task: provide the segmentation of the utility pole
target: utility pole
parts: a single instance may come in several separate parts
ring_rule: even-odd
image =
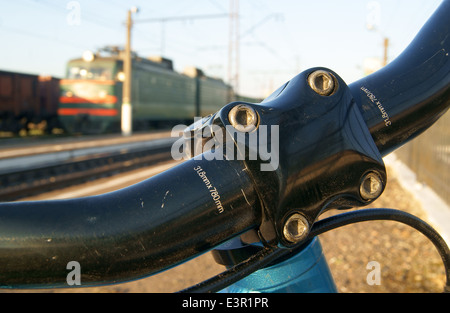
[[[235,92],[239,92],[239,73],[240,69],[239,58],[240,53],[239,50],[240,37],[239,32],[239,0],[230,0],[229,25],[229,40],[228,63],[228,83],[234,87]]]
[[[383,42],[384,48],[383,63],[383,67],[387,65],[388,61],[388,54],[389,40],[386,36],[384,39],[384,44]]]
[[[366,28],[371,31],[376,31],[380,33],[383,37],[383,57],[381,62],[382,67],[386,66],[388,62],[388,55],[389,39],[383,35],[381,31],[379,30],[381,18],[381,7],[379,2],[375,0],[367,2],[367,6],[368,12],[366,19]]]
[[[121,112],[121,128],[123,136],[128,136],[132,134],[132,99],[131,95],[132,83],[132,67],[131,44],[131,31],[133,24],[138,23],[160,22],[164,23],[170,21],[188,20],[222,18],[227,16],[226,14],[204,15],[177,16],[160,18],[144,19],[133,21],[132,18],[132,13],[137,13],[138,9],[135,7],[127,12],[126,31],[126,42],[123,60],[124,75],[125,77],[123,84],[123,92]],[[164,41],[162,41],[161,48],[163,51],[164,47]]]
[[[127,12],[126,30],[126,37],[125,54],[123,60],[123,66],[125,79],[123,83],[123,92],[121,112],[121,128],[123,136],[130,136],[132,133],[132,102],[131,93],[132,71],[131,41],[131,31],[133,23],[132,18],[132,13],[137,13],[138,9],[134,7]]]

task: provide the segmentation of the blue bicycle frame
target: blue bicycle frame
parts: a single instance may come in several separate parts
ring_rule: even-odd
[[[223,292],[234,293],[253,293],[257,292],[264,293],[336,293],[337,289],[323,252],[321,244],[318,238],[314,238],[298,253],[294,256],[284,261],[259,270],[242,279],[234,284],[221,291]]]

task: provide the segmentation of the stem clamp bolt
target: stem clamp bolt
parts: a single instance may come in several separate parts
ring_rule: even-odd
[[[309,223],[303,215],[298,213],[293,213],[287,220],[284,225],[283,230],[283,234],[285,239],[289,242],[293,243],[297,243],[306,238],[309,232]]]
[[[375,172],[368,172],[362,179],[360,185],[360,193],[361,197],[365,200],[373,200],[379,197],[381,194],[383,190],[383,183],[381,177]]]
[[[330,96],[337,88],[337,82],[333,75],[326,71],[322,70],[318,70],[311,73],[308,77],[308,82],[310,87],[318,94],[324,96]]]
[[[250,132],[257,128],[258,124],[258,116],[255,110],[250,106],[246,104],[241,103],[232,108],[229,113],[228,118],[232,126],[237,130],[241,132]]]

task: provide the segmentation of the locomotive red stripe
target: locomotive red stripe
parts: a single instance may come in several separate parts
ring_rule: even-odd
[[[59,108],[58,110],[58,114],[62,116],[66,116],[82,114],[86,114],[96,116],[117,116],[118,114],[118,110],[116,109],[102,108]]]

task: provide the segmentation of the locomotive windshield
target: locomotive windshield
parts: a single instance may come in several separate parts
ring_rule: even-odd
[[[71,79],[90,79],[111,80],[112,78],[112,70],[110,69],[91,67],[74,66],[70,68],[69,69],[68,74],[68,78]]]
[[[111,61],[109,62],[97,62],[71,61],[68,66],[66,78],[71,79],[96,80],[114,80],[116,72],[116,62]]]

